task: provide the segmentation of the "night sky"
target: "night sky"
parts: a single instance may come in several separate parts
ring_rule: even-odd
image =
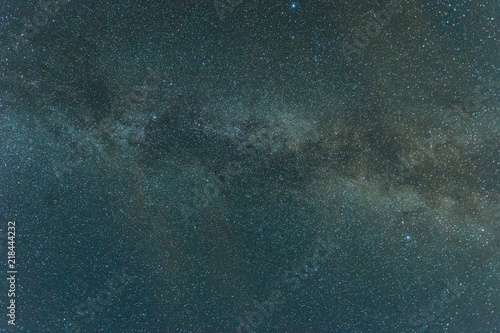
[[[437,1],[238,0],[133,0],[102,1],[66,0],[26,1],[4,0],[0,2],[0,281],[0,332],[95,333],[216,332],[387,333],[477,333],[500,332],[500,1]],[[11,284],[8,257],[15,251],[15,284]],[[9,237],[9,222],[15,222],[15,250]],[[15,300],[15,320],[7,306]]]

